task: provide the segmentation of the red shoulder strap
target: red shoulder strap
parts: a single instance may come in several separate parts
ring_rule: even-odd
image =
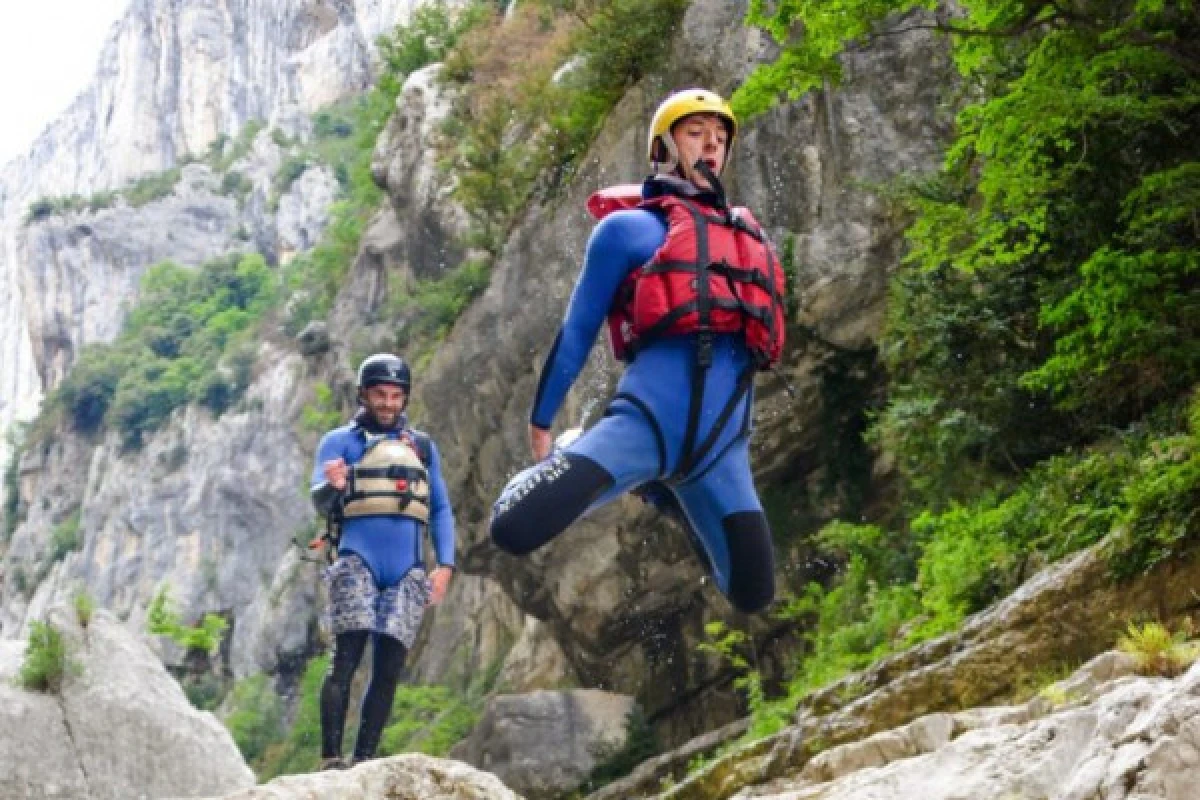
[[[586,203],[587,210],[595,219],[599,220],[618,210],[626,210],[638,207],[642,201],[642,186],[638,184],[621,184],[602,189],[595,192],[589,197]]]

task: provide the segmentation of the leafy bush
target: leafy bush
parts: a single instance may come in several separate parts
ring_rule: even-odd
[[[222,176],[221,189],[222,193],[228,195],[232,195],[240,198],[244,197],[252,191],[253,187],[252,181],[247,178],[245,174],[239,171],[231,170]]]
[[[163,586],[156,594],[147,610],[146,630],[153,634],[167,637],[187,651],[198,651],[212,655],[220,648],[223,635],[228,626],[228,622],[218,614],[206,613],[198,626],[185,626],[171,606],[168,596],[168,587]]]
[[[228,172],[233,165],[248,154],[258,133],[264,129],[265,123],[261,120],[253,119],[248,121],[243,125],[236,138],[232,139],[226,134],[219,134],[210,145],[203,159],[215,173],[222,174]]]
[[[168,196],[173,192],[181,176],[181,169],[176,167],[142,177],[135,181],[132,186],[125,189],[120,192],[132,208],[140,208],[150,203]]]
[[[219,706],[226,692],[226,683],[219,677],[210,672],[196,673],[189,672],[180,679],[181,686],[191,705],[198,710],[207,711],[215,711]]]
[[[1151,621],[1140,625],[1131,621],[1118,640],[1117,649],[1136,658],[1138,671],[1142,674],[1164,677],[1175,677],[1183,673],[1200,655],[1200,650],[1195,643],[1189,643],[1185,631],[1171,632],[1164,624]]]
[[[290,730],[282,741],[268,745],[255,769],[261,783],[279,775],[303,773],[315,770],[320,760],[321,729],[320,724],[320,692],[329,667],[330,657],[325,655],[310,660],[300,681],[296,709]]]
[[[567,181],[609,112],[624,91],[656,65],[664,42],[669,40],[687,5],[683,0],[607,0],[582,2],[547,0],[529,7],[517,6],[515,17],[495,18],[468,35],[447,55],[444,76],[465,89],[445,125],[446,153],[440,164],[455,177],[455,198],[462,204],[472,222],[471,244],[495,255],[502,245],[517,213],[524,207],[539,180],[552,189]]]
[[[82,627],[87,628],[95,612],[95,600],[86,590],[80,589],[73,594],[72,601],[76,614],[77,619]]]
[[[321,382],[313,386],[315,397],[313,403],[306,404],[301,412],[301,424],[303,429],[310,432],[319,434],[341,425],[345,415],[338,407],[331,388],[325,383]]]
[[[51,534],[50,549],[50,562],[60,561],[69,553],[80,549],[83,543],[80,526],[81,513],[77,510],[56,525]]]
[[[733,683],[735,690],[743,692],[749,709],[751,722],[746,735],[747,739],[758,739],[776,732],[786,726],[790,709],[781,704],[768,702],[753,646],[753,641],[745,632],[730,628],[721,621],[713,621],[705,625],[706,640],[697,645],[700,651],[714,654],[727,663],[737,673]]]
[[[19,482],[20,458],[28,424],[15,423],[6,434],[6,440],[9,450],[9,458],[4,468],[3,483],[4,498],[3,521],[3,529],[0,533],[0,543],[7,542],[21,521],[20,487]]]
[[[62,410],[77,430],[88,434],[108,427],[121,431],[126,446],[138,447],[146,434],[160,427],[175,409],[194,401],[219,414],[228,408],[247,386],[255,350],[250,333],[277,298],[276,277],[259,255],[248,255],[214,260],[198,270],[188,270],[167,261],[153,266],[142,276],[140,300],[126,320],[123,331],[114,343],[85,347],[74,367],[51,397],[47,408]]]
[[[65,643],[60,632],[47,622],[35,621],[31,623],[28,643],[23,663],[18,676],[18,684],[26,689],[56,693],[61,689],[63,681],[70,667]]]
[[[259,761],[269,747],[282,739],[282,729],[283,711],[280,699],[266,674],[258,674],[246,678],[234,684],[229,702],[230,711],[223,720],[244,758],[249,763]]]
[[[478,721],[488,694],[493,688],[501,666],[498,662],[474,678],[464,691],[437,685],[403,685],[398,688],[388,725],[384,729],[379,748],[380,755],[390,755],[402,752],[419,752],[435,756],[444,756],[452,746],[465,737]]]

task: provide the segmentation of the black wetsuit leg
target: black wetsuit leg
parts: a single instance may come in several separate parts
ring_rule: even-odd
[[[774,597],[774,564],[772,538],[766,515],[760,511],[746,511],[729,514],[721,520],[727,542],[730,560],[730,578],[729,599],[738,610],[748,613],[756,612],[766,607]]]
[[[340,757],[347,704],[353,675],[361,659],[369,634],[367,630],[356,630],[336,635],[329,671],[322,687],[320,698],[320,713],[322,733],[322,759]]]
[[[593,460],[575,453],[562,453],[545,461],[511,492],[510,498],[496,509],[490,525],[493,541],[502,549],[516,555],[528,554],[559,534],[588,509],[613,483],[613,477]]]
[[[395,693],[407,653],[406,648],[398,639],[384,635],[376,635],[373,642],[373,662],[371,678],[364,699],[359,729],[354,750],[355,763],[373,758],[392,707]]]

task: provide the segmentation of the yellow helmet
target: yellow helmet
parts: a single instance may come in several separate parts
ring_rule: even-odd
[[[717,115],[726,123],[729,136],[726,148],[726,162],[737,132],[737,122],[728,103],[716,93],[708,90],[696,88],[679,91],[672,94],[659,105],[652,118],[648,138],[648,156],[655,173],[671,173],[678,165],[678,153],[670,132],[675,123],[687,116],[699,113],[709,113]]]

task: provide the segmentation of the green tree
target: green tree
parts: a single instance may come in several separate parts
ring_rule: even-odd
[[[1200,29],[1191,0],[1086,0],[1066,6],[1047,0],[970,0],[953,20],[916,12],[930,3],[901,0],[768,4],[755,0],[747,19],[768,29],[783,45],[781,58],[757,71],[733,96],[737,111],[756,114],[783,95],[794,96],[839,78],[841,53],[919,27],[946,33],[968,97],[981,98],[963,107],[941,176],[911,185],[906,194],[913,216],[905,265],[893,283],[884,353],[891,375],[891,401],[875,429],[879,441],[898,454],[906,475],[925,501],[941,502],[979,490],[1073,444],[1083,443],[1190,389],[1200,374],[1200,356],[1190,344],[1200,332],[1198,181],[1200,57],[1193,45]]]

